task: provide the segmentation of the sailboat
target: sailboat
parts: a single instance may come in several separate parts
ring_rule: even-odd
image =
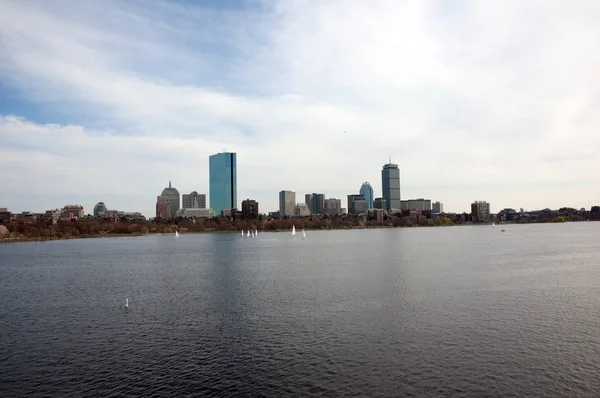
[[[291,235],[292,234],[293,237],[296,233],[295,227],[293,224],[292,231]]]
[[[493,221],[492,223],[492,227],[495,227],[495,223]]]
[[[244,237],[244,233],[242,229],[241,233],[241,237]]]
[[[258,235],[258,231],[256,229],[254,233],[255,237]]]
[[[175,237],[179,237],[179,234],[177,230],[175,232]]]
[[[128,298],[126,298],[124,307],[126,311],[127,309],[128,311]]]
[[[302,239],[305,240],[306,238],[306,234],[303,228],[302,232],[303,234]]]
[[[250,237],[250,230],[248,230],[247,233],[246,237]]]

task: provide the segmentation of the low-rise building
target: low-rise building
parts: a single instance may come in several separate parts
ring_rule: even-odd
[[[208,208],[209,209],[203,208],[186,208],[180,209],[177,213],[177,217],[188,218],[212,218],[216,216],[215,210]]]
[[[259,217],[259,209],[258,202],[255,200],[247,199],[243,201],[242,202],[242,217],[245,219],[255,219]]]
[[[312,215],[311,214],[310,210],[308,207],[305,203],[297,203],[295,207],[295,215],[300,217],[304,217]]]
[[[84,217],[84,210],[83,206],[77,205],[65,205],[61,210],[61,214],[60,219],[64,221],[73,220],[78,220]]]

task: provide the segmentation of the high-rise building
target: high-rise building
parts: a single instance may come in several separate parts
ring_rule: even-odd
[[[437,201],[432,204],[432,212],[435,214],[443,213],[443,203]]]
[[[237,170],[236,153],[225,152],[209,156],[209,184],[210,206],[217,214],[221,214],[221,210],[229,210],[237,208]]]
[[[279,213],[281,217],[285,217],[289,216],[291,217],[295,215],[296,199],[295,192],[289,191],[280,191],[279,196]]]
[[[107,209],[106,205],[102,202],[99,202],[94,206],[93,215],[94,213],[94,217],[103,217]]]
[[[259,211],[258,202],[255,200],[245,199],[247,200],[242,201],[242,217],[245,219],[254,219],[259,217]]]
[[[175,217],[176,213],[180,208],[180,195],[177,189],[173,188],[171,185],[171,181],[169,181],[169,186],[163,190],[159,198],[162,197],[169,201],[169,208],[168,215],[161,216],[161,218],[170,218]],[[158,209],[157,211],[157,218],[158,216]],[[158,205],[158,199],[157,201],[157,207]]]
[[[490,205],[487,201],[474,201],[471,205],[471,209],[472,221],[477,222],[491,222]]]
[[[367,202],[368,206],[368,209],[373,208],[374,196],[373,189],[370,183],[368,182],[364,182],[361,187],[359,191],[359,192],[364,198]]]
[[[305,194],[305,203],[308,207],[312,214],[324,214],[324,209],[325,195],[318,193],[314,193],[310,194]]]
[[[342,215],[341,200],[339,199],[333,198],[329,198],[324,200],[324,214],[325,214],[329,216]]]
[[[392,164],[390,159],[389,163],[383,166],[382,173],[382,196],[386,201],[387,210],[401,210],[400,178],[400,175],[398,165]]]
[[[182,194],[182,208],[185,209],[195,208],[206,209],[206,194],[198,194],[195,190],[189,194]]]

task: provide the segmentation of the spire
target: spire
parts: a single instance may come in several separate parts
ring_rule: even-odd
[[[171,188],[171,180],[169,180],[169,188]]]
[[[389,164],[391,164],[391,153],[389,156]]]

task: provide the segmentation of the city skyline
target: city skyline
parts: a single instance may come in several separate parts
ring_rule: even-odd
[[[238,202],[245,197],[259,201],[261,213],[278,210],[278,192],[286,188],[302,195],[315,192],[343,200],[365,181],[372,183],[375,197],[381,197],[380,171],[390,154],[400,169],[401,198],[426,198],[443,203],[445,212],[468,212],[473,199],[490,201],[493,213],[505,207],[530,209],[567,207],[586,208],[600,203],[599,109],[595,94],[600,85],[594,39],[600,35],[592,2],[564,3],[550,7],[514,2],[461,4],[386,2],[369,3],[323,2],[233,2],[224,8],[220,2],[116,2],[63,1],[55,4],[6,0],[0,9],[0,66],[0,205],[16,212],[59,208],[69,203],[80,203],[89,214],[97,202],[105,202],[109,208],[154,215],[156,198],[170,179],[180,193],[209,193],[208,156],[225,149],[238,153]]]

